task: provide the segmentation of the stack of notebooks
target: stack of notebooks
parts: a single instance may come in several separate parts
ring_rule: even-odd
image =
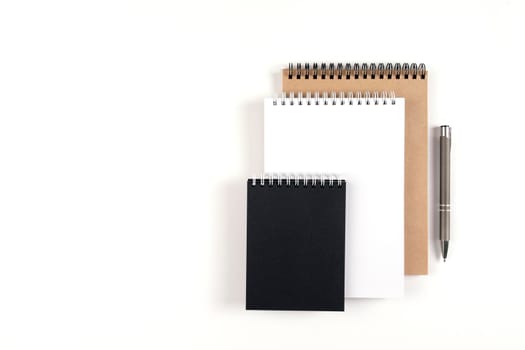
[[[282,95],[264,100],[264,170],[267,175],[247,180],[247,263],[246,308],[269,310],[311,310],[344,311],[344,298],[378,298],[399,297],[403,295],[404,275],[427,275],[427,72],[424,65],[392,64],[298,64],[282,70]]]

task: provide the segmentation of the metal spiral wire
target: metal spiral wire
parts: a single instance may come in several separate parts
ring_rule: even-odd
[[[335,187],[333,186],[341,187],[345,184],[345,180],[334,174],[275,174],[271,173],[269,174],[262,174],[257,177],[253,177],[248,180],[251,186],[257,186],[280,187],[284,186],[289,187]]]
[[[315,105],[389,105],[387,104],[395,105],[396,101],[396,97],[394,91],[372,92],[366,91],[364,92],[341,92],[338,94],[334,92],[329,93],[327,92],[308,92],[304,93],[300,92],[297,95],[293,92],[288,93],[282,92],[280,96],[275,96],[272,101],[274,106]]]
[[[320,63],[296,63],[298,64],[289,63],[288,72],[288,79],[328,79],[332,80],[351,79],[421,79],[426,79],[426,68],[425,64],[407,63],[387,63],[386,65],[383,63],[353,63],[355,64],[347,63]]]

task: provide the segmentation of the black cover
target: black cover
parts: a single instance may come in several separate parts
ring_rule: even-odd
[[[345,240],[345,198],[346,182],[334,181],[331,185],[327,180],[323,187],[318,180],[314,186],[311,179],[306,183],[301,179],[297,185],[293,179],[289,183],[285,180],[279,185],[275,179],[272,186],[267,178],[263,185],[259,179],[254,186],[250,178],[247,185],[247,260],[246,309],[283,310],[311,310],[344,311],[344,276]]]

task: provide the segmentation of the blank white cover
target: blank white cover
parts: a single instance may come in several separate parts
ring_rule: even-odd
[[[404,285],[404,98],[396,98],[394,105],[389,98],[386,105],[380,100],[378,105],[357,104],[357,98],[351,106],[346,99],[346,104],[324,105],[289,103],[282,105],[280,99],[276,106],[270,97],[264,101],[264,167],[266,173],[327,173],[341,175],[347,180],[346,221],[346,282],[345,297],[382,298],[403,296]]]

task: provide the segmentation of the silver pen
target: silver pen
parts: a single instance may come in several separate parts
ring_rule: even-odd
[[[440,128],[440,192],[439,207],[440,229],[439,234],[443,258],[446,262],[450,238],[450,161],[451,139],[451,128],[447,125],[442,125]]]

